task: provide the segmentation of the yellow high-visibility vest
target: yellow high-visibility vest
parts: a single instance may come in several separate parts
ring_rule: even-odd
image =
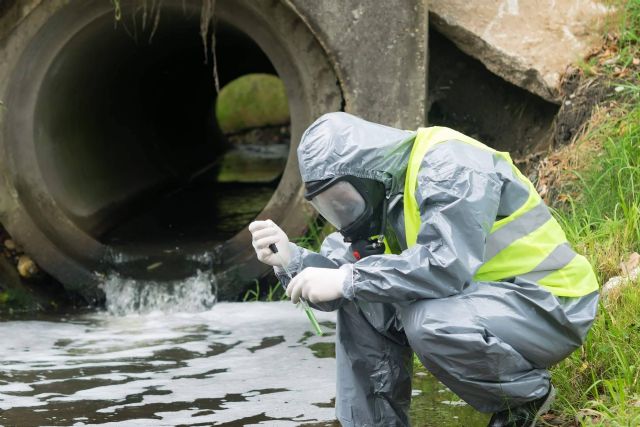
[[[570,247],[560,226],[550,214],[533,185],[514,165],[508,153],[497,151],[463,134],[445,127],[419,128],[410,156],[405,180],[404,203],[405,228],[407,247],[415,246],[421,222],[419,208],[415,194],[419,171],[424,157],[436,144],[453,140],[466,143],[499,156],[510,164],[514,173],[529,190],[529,196],[525,203],[510,215],[495,222],[488,236],[484,262],[473,277],[474,281],[498,281],[517,276],[536,282],[556,296],[576,297],[586,295],[598,289],[598,282],[591,266],[585,257],[575,253]]]

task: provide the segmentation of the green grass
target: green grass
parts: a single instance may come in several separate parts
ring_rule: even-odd
[[[568,196],[566,201],[556,205],[555,216],[561,223],[569,240],[578,251],[589,258],[601,283],[621,273],[620,266],[634,252],[640,252],[640,88],[636,66],[623,83],[613,76],[616,71],[633,65],[633,60],[640,57],[640,0],[617,3],[622,9],[617,21],[616,62],[600,66],[597,73],[611,78],[619,88],[613,107],[596,111],[588,130],[572,148],[572,155],[578,158],[578,168],[564,172],[572,175],[572,179],[560,180],[560,192]],[[564,418],[565,425],[589,425],[640,426],[640,283],[633,283],[601,302],[598,315],[585,344],[575,353],[552,369],[553,381],[559,389],[559,397],[554,409]]]
[[[318,252],[326,236],[335,231],[335,228],[318,216],[315,219],[310,217],[306,219],[308,226],[307,231],[304,235],[290,239],[299,246],[303,248]]]
[[[578,250],[589,258],[596,271],[601,283],[620,273],[619,263],[626,260],[631,253],[640,251],[640,136],[640,105],[636,102],[613,113],[586,138],[603,141],[602,151],[588,162],[585,170],[572,172],[579,178],[569,183],[568,191],[580,194],[569,199],[566,205],[556,210],[555,214],[562,224],[569,240]],[[558,408],[569,420],[583,413],[591,414],[583,423],[588,426],[591,421],[598,425],[640,425],[640,293],[637,283],[608,298],[607,303],[601,303],[597,319],[584,346],[552,370],[553,380],[560,390]]]
[[[573,194],[564,205],[558,207],[556,214],[570,242],[590,259],[601,281],[618,274],[620,262],[633,252],[640,250],[640,106],[635,95],[635,105],[621,106],[614,111],[608,111],[605,120],[587,134],[573,149],[579,151],[584,150],[586,155],[592,156],[584,166],[585,170],[570,171],[577,179],[569,181],[563,190],[567,194]],[[586,147],[591,144],[597,144],[602,147],[595,151]]]
[[[622,11],[619,15],[618,25],[619,29],[617,32],[619,37],[618,42],[620,57],[617,64],[624,67],[628,66],[632,63],[633,58],[637,58],[638,50],[638,45],[640,42],[640,1],[636,0],[628,0],[619,2]]]
[[[265,301],[269,302],[287,300],[288,298],[285,293],[285,289],[279,281],[276,284],[272,285],[265,289],[261,288],[259,281],[255,279],[254,284],[254,288],[247,290],[244,295],[242,300],[243,302],[254,301]]]
[[[626,287],[615,301],[608,303],[606,307],[601,304],[597,319],[584,346],[552,370],[553,382],[559,390],[556,408],[568,421],[589,413],[589,418],[583,420],[583,424],[636,426],[640,424],[640,322],[638,318],[640,303],[640,293],[632,287]]]

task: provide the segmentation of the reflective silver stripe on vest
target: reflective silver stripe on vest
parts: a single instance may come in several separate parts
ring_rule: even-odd
[[[531,233],[547,222],[551,217],[548,208],[541,200],[540,203],[533,208],[514,220],[508,223],[488,236],[485,251],[485,262],[491,259],[496,255],[517,240]]]
[[[548,275],[568,265],[575,257],[577,255],[568,242],[564,242],[556,247],[553,251],[530,272],[519,276],[520,277],[533,282],[537,282]]]

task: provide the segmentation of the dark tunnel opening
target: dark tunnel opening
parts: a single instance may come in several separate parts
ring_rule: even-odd
[[[439,125],[451,127],[469,135],[497,149],[510,152],[516,159],[544,149],[549,145],[553,120],[558,111],[558,106],[506,81],[490,71],[478,60],[461,51],[454,43],[432,28],[429,32],[429,70],[428,119],[429,125]]]
[[[216,174],[229,143],[220,130],[215,117],[216,91],[213,76],[213,59],[210,50],[205,61],[201,36],[199,10],[164,7],[152,40],[149,28],[144,31],[126,17],[114,27],[113,15],[103,16],[74,35],[55,58],[42,82],[35,113],[37,158],[50,194],[76,225],[101,243],[132,251],[163,250],[185,245],[204,247],[227,240],[248,224],[266,206],[278,183],[278,179],[268,183],[217,183]],[[250,73],[277,74],[269,59],[253,40],[236,28],[220,20],[216,26],[216,50],[217,68],[221,87],[237,77]]]
[[[292,8],[283,2],[221,1],[215,5],[215,25],[210,24],[206,50],[202,38],[202,2],[198,0],[163,0],[152,7],[161,7],[159,25],[155,28],[155,15],[144,7],[150,3],[128,0],[116,3],[122,6],[122,20],[114,19],[114,2],[100,0],[62,1],[38,4],[2,41],[9,46],[0,65],[0,96],[7,107],[0,123],[0,161],[7,172],[0,182],[0,214],[4,226],[46,272],[91,302],[105,297],[100,287],[110,275],[136,280],[157,282],[181,280],[203,271],[214,273],[220,299],[235,299],[250,282],[270,271],[256,259],[247,225],[253,218],[271,218],[293,236],[303,234],[308,224],[294,149],[305,128],[322,113],[339,109],[343,97],[331,62],[311,31]],[[239,80],[255,82],[258,77],[278,90],[278,113],[234,127],[220,113],[224,98]],[[215,49],[221,92],[215,91],[212,53],[203,54],[212,46],[211,27],[216,26]],[[250,95],[234,105],[259,105]],[[253,86],[246,84],[243,89],[253,95]]]

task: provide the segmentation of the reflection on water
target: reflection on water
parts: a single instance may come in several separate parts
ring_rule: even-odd
[[[412,383],[413,393],[412,404],[410,413],[413,426],[436,427],[440,426],[453,427],[485,427],[489,420],[489,415],[479,413],[468,405],[421,367],[415,371]]]
[[[7,321],[0,324],[4,344],[0,350],[0,426],[83,425],[205,425],[228,426],[260,425],[283,426],[334,426],[335,384],[334,313],[316,313],[326,333],[322,338],[313,334],[306,315],[289,302],[272,303],[221,303],[205,312],[128,314],[118,317],[103,313],[75,316],[47,321]],[[413,426],[486,426],[487,416],[478,414],[422,369],[414,375],[411,417]]]

